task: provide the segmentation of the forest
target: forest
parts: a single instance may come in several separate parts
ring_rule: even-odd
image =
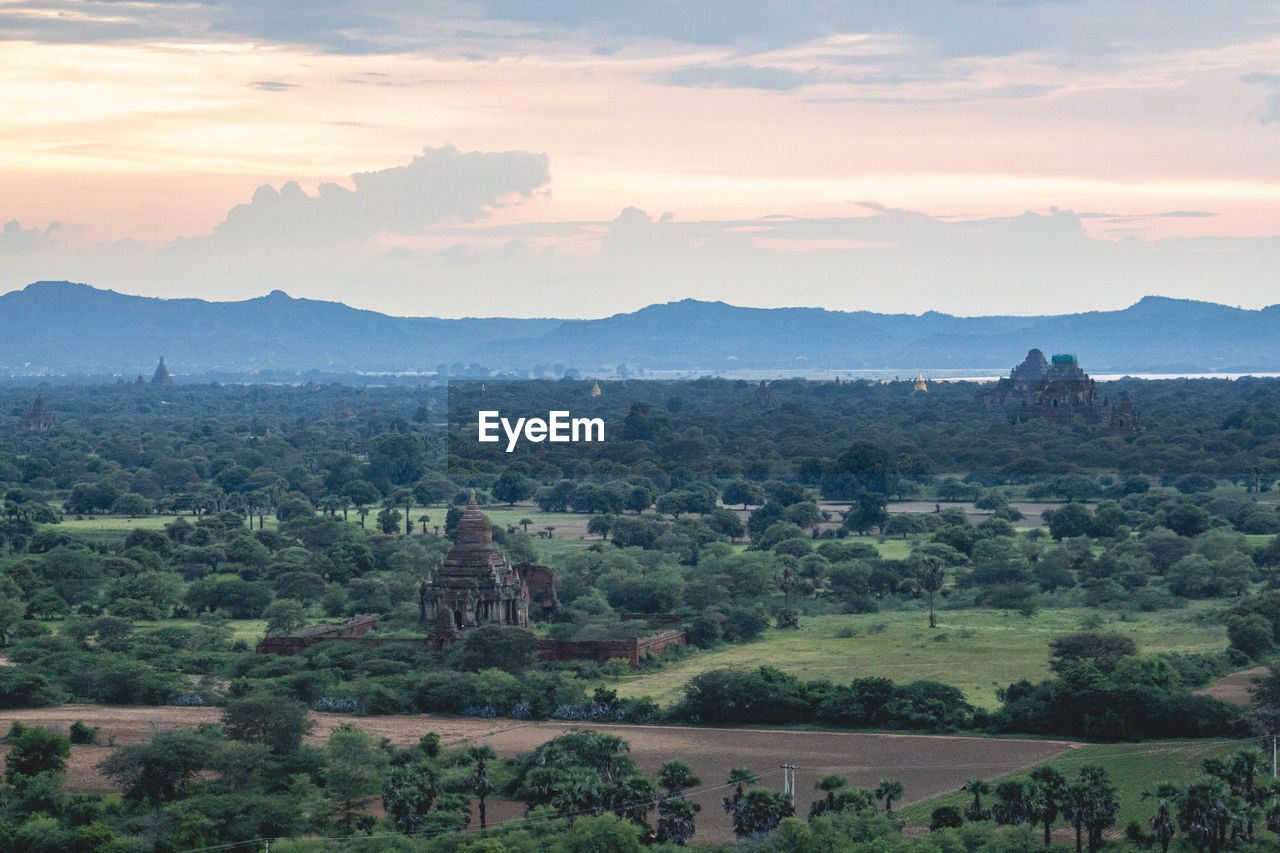
[[[1042,823],[1045,843],[1246,849],[1280,827],[1280,790],[1266,786],[1270,754],[1232,750],[1134,790],[1108,782],[1106,763],[965,784],[968,806],[937,805],[913,824],[894,808],[901,782],[861,788],[837,773],[809,793],[777,794],[744,767],[712,781],[676,755],[645,773],[629,758],[627,741],[592,725],[740,726],[1070,739],[1096,744],[1198,740],[1252,746],[1280,713],[1280,673],[1273,671],[1244,705],[1204,691],[1225,675],[1270,663],[1280,642],[1280,381],[1251,379],[1108,382],[1104,393],[1141,407],[1144,430],[1117,436],[1103,424],[1018,419],[978,406],[973,383],[934,383],[918,394],[909,381],[484,381],[410,387],[303,385],[56,386],[0,389],[0,708],[12,715],[0,801],[0,846],[17,850],[144,851],[249,848],[269,837],[275,850],[318,850],[360,836],[386,850],[591,850],[694,845],[698,809],[685,792],[716,787],[738,843],[762,850],[850,849],[851,844],[937,849],[1027,849]],[[440,654],[420,641],[418,583],[442,561],[471,493],[489,516],[494,541],[511,563],[543,563],[556,572],[558,608],[528,629],[494,625],[467,631]],[[69,704],[210,709],[214,717],[115,748],[98,769],[119,795],[77,791],[63,783],[72,746],[101,742],[89,723],[61,732],[22,722],[22,711]],[[579,727],[517,757],[423,732],[418,743],[393,745],[347,722],[320,736],[315,719],[337,713],[360,717],[419,714],[564,723]],[[528,413],[565,409],[606,422],[603,443],[478,443],[477,411]],[[688,644],[630,671],[623,661],[539,660],[536,639],[599,640],[641,635],[675,623]],[[987,613],[1044,639],[982,685],[924,662],[985,638]],[[816,637],[852,654],[884,657],[904,625],[921,650],[897,677],[798,664],[775,651],[789,636]],[[321,642],[292,657],[254,653],[258,640],[358,614],[376,614],[378,645]],[[524,817],[486,828],[485,798],[523,804]],[[668,695],[645,693],[645,685],[681,673]],[[1145,815],[1117,828],[1120,801]],[[730,663],[737,649],[755,650],[755,665]]]

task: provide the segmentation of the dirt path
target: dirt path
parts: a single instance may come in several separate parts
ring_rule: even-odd
[[[652,773],[666,760],[681,757],[691,764],[704,785],[692,798],[702,805],[697,839],[708,842],[732,840],[731,826],[720,805],[721,787],[730,768],[747,765],[762,775],[762,786],[781,789],[780,763],[799,764],[796,787],[798,810],[803,816],[813,795],[815,781],[832,772],[847,776],[853,785],[873,787],[885,777],[902,781],[906,789],[905,804],[955,790],[966,780],[976,776],[989,779],[1040,763],[1075,746],[1067,742],[966,737],[613,725],[590,728],[615,734],[631,744],[631,755],[642,770]],[[142,742],[156,732],[218,721],[221,712],[217,708],[129,707],[66,705],[52,708],[0,712],[0,733],[16,720],[65,732],[76,719],[100,728],[99,737],[104,746],[74,746],[67,776],[68,789],[90,792],[109,792],[112,783],[95,768],[110,752],[108,741],[120,745]],[[309,740],[322,744],[333,730],[346,721],[397,745],[411,745],[430,730],[439,734],[446,748],[470,741],[490,744],[501,758],[514,758],[575,727],[566,723],[419,715],[368,717],[313,713],[317,725]],[[522,815],[519,804],[504,804],[493,811],[495,820]]]

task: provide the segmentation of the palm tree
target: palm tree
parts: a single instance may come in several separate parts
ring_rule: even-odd
[[[1047,848],[1051,842],[1051,828],[1057,817],[1060,809],[1060,800],[1066,781],[1062,774],[1054,768],[1047,766],[1041,766],[1032,771],[1031,776],[1033,783],[1038,790],[1041,798],[1041,809],[1039,817],[1044,826],[1044,844]]]
[[[1264,790],[1269,794],[1265,815],[1266,825],[1268,829],[1280,836],[1280,784],[1274,783]]]
[[[527,535],[528,528],[533,522],[530,518],[522,518],[519,523],[524,529],[524,531]]]
[[[658,804],[659,818],[657,829],[657,838],[659,842],[670,841],[683,846],[695,833],[695,816],[700,809],[700,805],[682,797],[667,797]]]
[[[794,805],[790,794],[770,791],[762,788],[755,788],[746,792],[733,816],[734,832],[740,837],[759,838],[773,831],[783,819],[794,815]]]
[[[695,832],[695,817],[702,807],[685,799],[684,789],[697,787],[701,782],[688,763],[678,758],[665,762],[659,769],[657,775],[658,781],[667,791],[658,806],[659,816],[657,831],[657,841],[671,841],[682,846]]]
[[[745,786],[756,782],[759,778],[747,767],[743,766],[730,769],[726,783],[735,786],[734,794],[730,797],[722,798],[722,805],[726,814],[736,818],[745,795]]]
[[[1022,781],[1010,780],[998,784],[995,792],[999,801],[992,807],[991,811],[996,823],[1003,825],[1019,825],[1029,820],[1030,803],[1028,784]]]
[[[815,789],[825,793],[825,798],[812,802],[810,807],[809,814],[810,819],[822,814],[833,813],[837,811],[836,794],[849,785],[848,780],[836,774],[830,774],[818,780],[815,784]]]
[[[1255,782],[1257,769],[1264,764],[1264,758],[1260,750],[1255,747],[1238,751],[1232,758],[1230,765],[1230,776],[1227,780],[1233,794],[1241,797],[1246,805],[1253,807],[1261,806],[1265,797],[1266,789]],[[1241,810],[1245,823],[1245,840],[1253,841],[1254,823],[1257,817],[1251,810]]]
[[[1075,828],[1075,843],[1076,853],[1081,853],[1082,847],[1082,830],[1087,816],[1090,803],[1090,792],[1084,783],[1078,781],[1070,784],[1064,788],[1061,797],[1061,809],[1064,816]]]
[[[466,760],[475,765],[475,770],[467,781],[467,787],[478,798],[478,809],[480,820],[480,826],[483,831],[486,827],[486,797],[496,788],[487,777],[486,766],[487,761],[494,760],[496,756],[492,748],[487,745],[474,745],[467,748],[466,753]]]
[[[636,773],[623,778],[617,783],[615,799],[612,811],[620,817],[627,819],[648,830],[647,815],[654,809],[658,799],[656,785],[649,777]]]
[[[892,803],[894,799],[900,799],[904,792],[904,787],[901,782],[893,780],[882,780],[874,791],[874,794],[877,800],[882,799],[885,801],[885,812],[887,816],[891,814]]]
[[[395,494],[396,503],[404,505],[405,533],[406,536],[412,534],[412,522],[410,513],[413,497],[412,491],[408,489],[400,489]]]
[[[1231,816],[1229,787],[1222,779],[1206,776],[1187,786],[1178,799],[1178,826],[1200,853],[1207,847],[1217,853]]]
[[[934,607],[934,599],[935,593],[942,589],[945,577],[944,568],[940,559],[930,556],[926,556],[921,558],[917,576],[921,589],[927,592],[929,604],[929,629],[937,628]]]
[[[1162,853],[1168,853],[1169,845],[1177,830],[1177,826],[1171,815],[1171,808],[1178,794],[1178,788],[1170,784],[1165,783],[1157,786],[1155,794],[1158,806],[1156,815],[1148,820],[1154,836],[1161,847]]]
[[[688,763],[679,759],[673,759],[664,763],[657,772],[657,777],[660,784],[667,789],[666,797],[684,797],[683,791],[688,788],[696,787],[701,784],[701,780],[696,776]]]
[[[990,819],[992,811],[983,808],[980,799],[981,795],[989,793],[991,789],[989,784],[980,779],[972,778],[962,785],[960,790],[972,794],[974,798],[973,804],[964,810],[964,815],[967,820],[974,821],[982,821]]]

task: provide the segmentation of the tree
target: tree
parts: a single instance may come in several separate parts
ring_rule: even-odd
[[[390,535],[394,534],[398,531],[401,518],[401,513],[393,504],[390,498],[388,499],[378,514],[377,519],[380,531],[385,534]]]
[[[991,810],[983,808],[980,797],[985,794],[989,793],[991,789],[989,784],[983,780],[974,777],[962,785],[960,790],[973,795],[973,803],[964,809],[964,816],[967,820],[975,822],[989,820],[991,816]]]
[[[834,774],[830,774],[819,779],[815,784],[815,789],[825,793],[825,797],[810,803],[809,816],[810,821],[821,815],[841,813],[848,811],[857,812],[875,809],[876,795],[870,790],[863,788],[849,788],[847,778]]]
[[[1066,784],[1066,780],[1060,772],[1050,766],[1042,766],[1034,769],[1031,774],[1033,784],[1038,788],[1043,805],[1040,817],[1044,827],[1044,843],[1046,847],[1050,845],[1051,835],[1051,827],[1057,818],[1060,807],[1062,792]]]
[[[25,614],[26,609],[18,598],[0,597],[0,647],[8,646],[8,641],[14,630],[21,622]],[[65,608],[65,604],[59,596],[58,600]]]
[[[1157,787],[1155,795],[1157,799],[1157,814],[1148,820],[1155,839],[1160,845],[1162,853],[1168,853],[1169,846],[1172,839],[1176,834],[1177,826],[1171,815],[1171,811],[1178,795],[1178,788],[1170,784],[1162,784]]]
[[[695,818],[701,807],[697,804],[687,800],[684,793],[685,789],[699,786],[701,782],[688,763],[678,759],[666,761],[659,769],[657,775],[658,781],[667,791],[658,806],[659,814],[657,837],[659,841],[671,841],[682,846],[693,836],[695,829]]]
[[[466,749],[466,760],[474,766],[474,771],[467,781],[467,789],[477,797],[481,831],[486,828],[486,798],[496,788],[489,780],[486,770],[486,762],[497,759],[492,747],[485,745],[472,745]]]
[[[790,794],[775,792],[760,788],[754,788],[746,792],[733,816],[733,826],[735,834],[740,837],[753,838],[760,838],[774,831],[784,818],[793,816],[795,811],[793,802]]]
[[[1050,535],[1057,540],[1087,535],[1093,522],[1093,516],[1088,507],[1080,503],[1071,502],[1053,511],[1049,518],[1049,525]]]
[[[1034,793],[1028,784],[1019,780],[1010,780],[997,784],[995,791],[998,801],[991,807],[992,815],[996,823],[1002,825],[1021,825],[1039,817],[1039,810]]]
[[[657,828],[657,841],[669,841],[682,846],[695,834],[695,821],[700,805],[682,797],[667,797],[660,801],[658,806],[659,816]]]
[[[365,480],[356,480],[346,484],[342,490],[342,496],[355,506],[361,517],[361,527],[364,527],[364,518],[368,513],[368,507],[380,500],[381,494],[373,484]]]
[[[746,786],[755,783],[760,778],[747,767],[743,766],[730,769],[726,783],[734,786],[734,794],[722,799],[723,810],[732,817],[736,816],[745,795]]]
[[[741,504],[743,511],[749,505],[758,505],[764,500],[764,490],[757,485],[744,480],[734,480],[726,484],[721,493],[721,499],[726,506]]]
[[[497,478],[489,492],[495,500],[506,502],[511,507],[517,502],[526,500],[534,494],[538,485],[532,480],[519,474],[508,471]]]
[[[291,633],[304,625],[306,621],[306,611],[301,603],[293,599],[280,599],[269,604],[264,610],[262,616],[267,622],[265,632],[267,636],[277,636]]]
[[[1102,847],[1104,830],[1113,825],[1120,805],[1115,787],[1102,767],[1095,765],[1088,765],[1081,768],[1076,780],[1064,788],[1061,799],[1061,811],[1075,828],[1077,853],[1081,852],[1082,830],[1087,833],[1089,852],[1094,853]]]
[[[286,755],[297,751],[304,737],[314,727],[314,722],[308,719],[306,707],[291,699],[261,691],[252,693],[242,698],[229,700],[225,706],[221,721],[229,736],[234,739],[267,745],[276,755]]]
[[[127,798],[139,801],[145,800],[156,806],[175,800],[182,785],[193,780],[200,772],[208,767],[216,752],[217,743],[208,736],[194,729],[179,729],[174,731],[156,733],[147,743],[125,746],[115,751],[98,766],[118,782]]]
[[[901,782],[892,780],[882,780],[874,791],[875,796],[877,800],[883,799],[885,803],[885,809],[886,815],[891,815],[892,811],[892,800],[901,798],[904,792],[904,787]]]
[[[70,740],[54,731],[41,727],[24,727],[18,734],[11,738],[9,751],[5,758],[5,779],[11,784],[20,784],[19,776],[29,778],[41,773],[62,773],[70,756]]]
[[[151,509],[150,503],[141,495],[134,493],[127,493],[115,500],[111,507],[111,513],[118,515],[123,515],[133,518],[140,515],[146,515],[150,513]]]
[[[842,525],[846,530],[860,534],[865,534],[873,528],[882,526],[887,519],[886,501],[882,493],[862,492],[856,496],[849,510],[845,513]]]
[[[942,562],[939,558],[925,555],[918,558],[916,576],[922,590],[927,593],[929,605],[929,628],[936,629],[936,617],[934,607],[934,595],[942,589],[945,577],[945,571]]]
[[[1231,818],[1230,792],[1227,784],[1220,779],[1206,776],[1187,786],[1177,799],[1178,827],[1201,853],[1208,848],[1216,853]]]
[[[1245,615],[1231,615],[1227,621],[1227,632],[1231,646],[1239,650],[1252,659],[1257,658],[1269,651],[1273,646],[1273,626],[1271,621],[1258,612]]]
[[[589,535],[600,535],[602,540],[606,540],[615,520],[613,515],[607,514],[594,515],[588,520],[587,529]]]
[[[369,734],[345,722],[330,734],[326,747],[326,754],[328,767],[325,782],[325,791],[337,801],[344,818],[344,826],[350,831],[354,813],[382,790],[381,782],[389,762],[388,756]]]
[[[393,825],[406,836],[416,834],[440,794],[440,775],[433,762],[425,760],[407,762],[392,768],[383,789],[383,807]]]
[[[457,665],[464,670],[475,671],[497,668],[518,676],[533,666],[537,652],[537,641],[533,633],[525,629],[512,626],[489,624],[463,633]]]
[[[70,608],[67,602],[53,589],[45,588],[34,593],[28,603],[27,609],[34,617],[48,620],[67,616],[70,612]],[[17,600],[11,600],[16,604]]]
[[[398,489],[394,497],[395,501],[404,508],[403,516],[405,523],[405,535],[411,535],[413,527],[410,512],[414,496],[412,491],[408,489]]]
[[[634,823],[611,814],[584,817],[574,821],[562,838],[557,849],[563,853],[600,853],[605,850],[611,853],[642,853],[644,848],[638,839],[643,829]]]
[[[1137,647],[1132,638],[1124,634],[1111,632],[1087,631],[1059,636],[1050,641],[1050,669],[1054,672],[1064,672],[1080,662],[1088,662],[1104,673],[1113,672],[1119,659],[1137,654]]]
[[[1088,812],[1090,801],[1089,791],[1083,783],[1077,781],[1067,785],[1062,792],[1061,807],[1064,817],[1073,825],[1075,832],[1075,845],[1076,853],[1082,853],[1082,831]]]

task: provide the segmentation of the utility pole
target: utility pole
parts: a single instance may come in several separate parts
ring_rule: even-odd
[[[799,769],[797,765],[789,764],[779,765],[784,772],[784,782],[783,793],[790,795],[794,800],[795,794],[795,771]]]

